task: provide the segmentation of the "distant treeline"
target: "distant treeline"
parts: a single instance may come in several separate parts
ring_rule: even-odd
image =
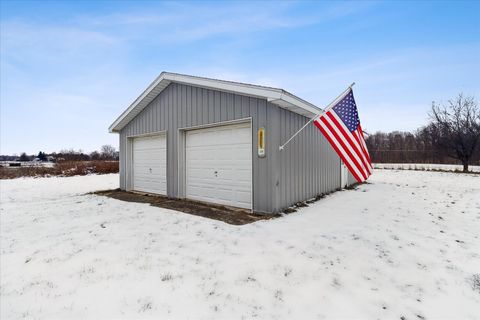
[[[92,161],[101,160],[118,161],[119,156],[119,152],[113,146],[109,145],[105,145],[101,147],[100,151],[94,151],[90,153],[84,153],[82,150],[66,149],[60,151],[47,154],[47,153],[41,151],[35,155],[28,155],[24,152],[19,155],[0,155],[0,161],[31,161],[35,160],[40,161],[50,161],[54,162],[63,161]]]
[[[461,93],[456,97],[443,104],[433,102],[429,115],[430,123],[412,133],[408,132],[396,132],[386,133],[378,132],[367,137],[366,142],[373,162],[380,163],[428,163],[451,164],[462,164],[464,173],[468,171],[468,165],[480,165],[480,108],[474,96],[465,96]]]
[[[427,163],[450,164],[461,164],[461,161],[448,155],[447,150],[442,150],[443,148],[435,142],[434,134],[429,127],[418,129],[415,133],[407,132],[402,132],[396,131],[388,133],[380,132],[368,135],[366,141],[372,162],[379,163]],[[476,149],[470,163],[473,165],[480,165],[480,147]]]

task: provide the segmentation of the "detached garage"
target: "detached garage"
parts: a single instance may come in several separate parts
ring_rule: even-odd
[[[109,128],[110,132],[120,133],[120,187],[124,190],[156,194],[248,209],[258,213],[276,213],[294,204],[337,189],[354,182],[353,177],[346,173],[340,159],[319,131],[313,126],[309,126],[283,150],[279,150],[279,146],[321,110],[309,103],[281,89],[227,81],[163,72],[118,118]]]

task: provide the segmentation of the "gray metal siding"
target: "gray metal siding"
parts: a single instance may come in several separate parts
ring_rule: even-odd
[[[167,194],[171,197],[182,196],[179,192],[179,152],[179,129],[189,127],[247,118],[251,118],[252,127],[253,197],[253,210],[257,212],[277,212],[297,202],[311,198],[321,193],[332,191],[340,186],[340,160],[325,139],[313,125],[308,127],[280,153],[277,147],[303,125],[309,119],[295,113],[285,110],[262,99],[179,84],[173,82],[158,96],[120,132],[120,187],[128,190],[127,181],[127,137],[161,131],[166,131],[167,139]],[[257,157],[257,132],[260,127],[266,128],[266,158]]]
[[[309,119],[301,115],[279,108],[278,107],[279,117],[279,135],[281,143],[276,144],[276,149],[271,151],[278,159],[277,171],[279,172],[279,183],[275,185],[277,192],[277,200],[273,211],[278,211],[290,206],[294,203],[312,198],[320,194],[330,192],[340,187],[340,159],[331,147],[325,138],[313,124],[308,126],[287,145],[283,151],[278,151],[278,145],[283,143],[305,124]]]
[[[347,182],[348,186],[353,186],[351,185],[357,184],[357,182],[354,176],[349,172],[348,174],[348,178]]]

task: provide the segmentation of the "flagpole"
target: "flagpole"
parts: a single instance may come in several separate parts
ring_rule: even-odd
[[[355,82],[354,82],[345,90],[330,103],[327,106],[323,111],[313,117],[300,129],[283,144],[283,145],[279,146],[279,150],[282,151],[286,145],[302,131],[307,127],[310,123],[333,107],[337,101],[342,99],[352,88],[355,84]]]

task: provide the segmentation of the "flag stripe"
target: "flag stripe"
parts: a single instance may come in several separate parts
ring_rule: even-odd
[[[333,113],[329,114],[330,117],[336,126],[340,129],[341,133],[345,138],[354,151],[361,161],[366,172],[368,176],[371,174],[369,166],[367,165],[367,161],[362,152],[360,145],[357,140],[356,141],[355,137],[352,138],[351,136],[355,136],[355,131],[350,133],[350,132],[335,112],[331,112]]]
[[[348,153],[354,163],[358,168],[362,174],[362,176],[366,179],[368,178],[369,174],[363,165],[357,151],[356,151],[349,140],[345,137],[345,133],[341,131],[341,130],[337,125],[331,115],[330,111],[326,113],[326,117],[322,117],[323,121],[330,126],[331,126],[331,130],[341,145]]]
[[[337,101],[322,114],[317,117],[313,120],[314,123],[326,138],[342,160],[356,180],[360,183],[366,180],[371,174],[373,169],[361,127],[353,92],[350,88],[346,94],[342,96],[341,100]]]
[[[355,140],[356,140],[362,154],[364,161],[364,163],[370,173],[370,166],[371,164],[368,158],[363,145],[359,136],[359,134],[358,129],[353,132],[352,133]]]
[[[363,137],[360,132],[360,126],[359,129],[356,130],[356,134],[360,143],[363,152],[366,158],[370,168],[373,169],[371,162],[370,156],[369,156],[367,148],[364,140]]]
[[[355,153],[363,166],[362,167],[368,177],[371,173],[361,150],[360,146],[355,139],[352,139],[351,135],[353,135],[338,117],[335,112],[332,110],[326,114],[332,121],[339,130],[339,132],[345,139],[348,144]]]
[[[327,131],[328,129],[323,127],[322,123],[317,119],[313,121],[315,122],[314,123],[317,127],[323,134],[330,144],[340,157],[347,167],[356,180],[356,181],[360,183],[364,181],[359,177],[358,173],[357,168],[353,167],[349,160],[345,155],[337,146],[330,135]]]
[[[334,126],[329,122],[327,118],[320,118],[320,122],[325,129],[329,132],[332,139],[341,152],[343,152],[346,161],[350,164],[350,168],[353,168],[356,172],[356,173],[360,180],[365,181],[368,177],[367,175],[356,158],[350,149],[345,143],[346,142],[342,140],[341,135],[339,135]]]
[[[354,155],[350,149],[350,145],[348,147],[339,135],[335,130],[331,124],[324,116],[321,116],[320,119],[327,128],[328,128],[335,138],[336,142],[337,140],[337,145],[340,145],[345,152],[347,153],[348,157],[355,166],[360,172],[363,177],[363,181],[367,179],[367,175],[362,166],[359,162],[356,155]]]
[[[366,165],[367,163],[369,168],[369,162],[367,158],[367,156],[360,138],[359,135],[358,130],[354,130],[356,131],[352,132],[353,136],[357,142],[360,147],[362,154],[366,162]]]
[[[317,121],[317,127],[322,128],[322,132],[327,138],[330,143],[345,164],[356,178],[357,180],[362,181],[361,177],[361,173],[359,169],[353,163],[351,159],[343,148],[340,147],[335,137],[328,127],[321,121]]]
[[[371,168],[373,169],[372,161],[371,160],[368,149],[366,145],[365,138],[363,132],[363,130],[360,123],[358,127],[359,132],[361,135],[361,140],[366,153],[366,155],[369,161]]]

